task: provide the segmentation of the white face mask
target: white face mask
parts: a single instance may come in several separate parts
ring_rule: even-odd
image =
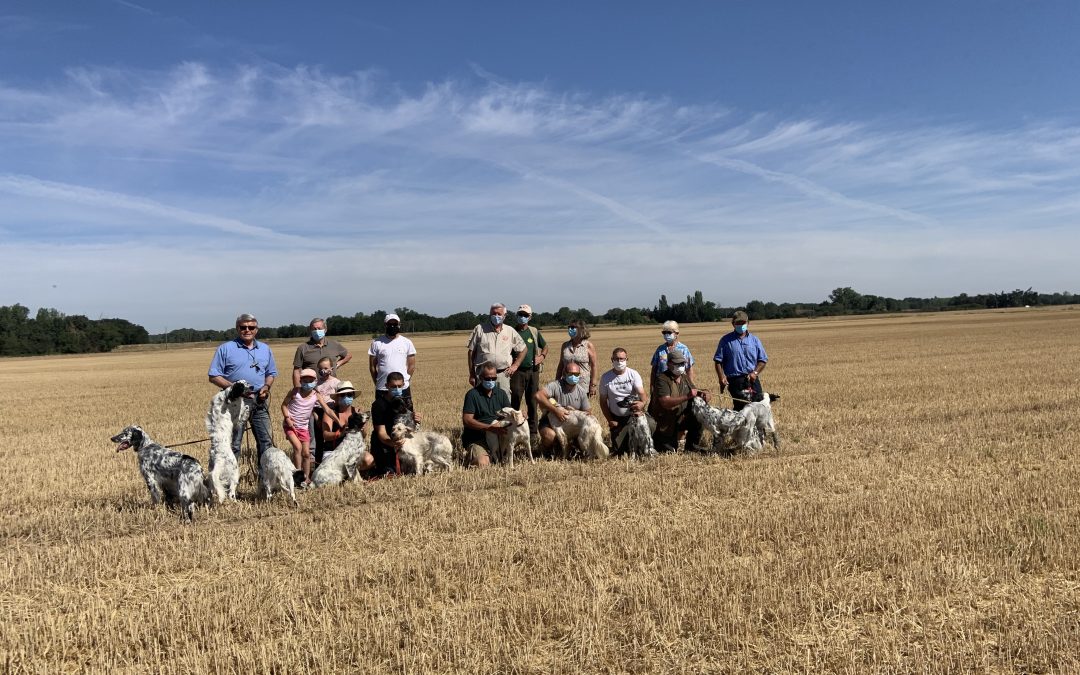
[[[613,369],[620,372],[625,370],[627,366],[627,360],[612,360]]]
[[[682,376],[685,372],[685,366],[680,365],[672,367],[672,373],[677,376]]]

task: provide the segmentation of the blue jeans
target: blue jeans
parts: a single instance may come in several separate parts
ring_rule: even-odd
[[[249,422],[255,437],[257,450],[257,457],[260,458],[264,451],[272,445],[272,436],[270,424],[269,408],[266,401],[261,401],[256,400],[252,407]],[[232,442],[232,448],[235,455],[239,458],[244,429],[242,426],[235,428]]]

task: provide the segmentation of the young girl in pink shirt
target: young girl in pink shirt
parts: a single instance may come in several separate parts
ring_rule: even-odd
[[[323,395],[316,390],[317,373],[311,369],[303,369],[300,374],[300,386],[292,388],[282,401],[283,429],[293,449],[294,477],[299,479],[302,474],[301,487],[309,487],[312,458],[310,447],[311,436],[309,430],[313,409],[317,403],[321,405],[326,414],[337,421],[337,416]]]

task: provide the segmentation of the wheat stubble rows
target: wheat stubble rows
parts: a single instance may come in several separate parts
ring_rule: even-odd
[[[252,502],[253,485],[241,483],[242,502],[198,514],[195,527],[182,527],[173,513],[151,508],[131,454],[115,454],[107,437],[133,421],[166,443],[205,437],[201,419],[213,389],[204,381],[210,348],[0,362],[0,459],[7,482],[0,494],[0,633],[5,671],[245,672],[262,671],[460,672],[1076,671],[1080,633],[1078,405],[1080,311],[1060,310],[763,323],[755,326],[771,355],[766,385],[784,396],[776,409],[785,451],[749,460],[680,455],[645,463],[556,463],[358,484],[302,494],[301,508]],[[420,336],[416,393],[427,426],[456,433],[463,387],[464,336]],[[642,371],[659,336],[655,329],[608,330],[593,334],[603,364],[616,344],[631,349],[631,365]],[[687,326],[682,334],[700,364],[699,384],[715,387],[710,360],[721,326]],[[371,385],[358,361],[346,375],[371,395]],[[293,344],[274,345],[279,364],[290,364]],[[188,449],[205,463],[205,444]],[[362,355],[366,340],[345,344]]]

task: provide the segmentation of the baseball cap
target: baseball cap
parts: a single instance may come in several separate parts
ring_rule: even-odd
[[[518,307],[517,312],[520,313],[525,313],[530,315],[533,313],[530,305],[526,304],[523,304]]]
[[[680,332],[679,325],[676,321],[672,320],[668,320],[663,323],[662,327],[662,331],[669,331],[677,333]]]
[[[391,321],[398,321],[400,324],[400,317],[395,313],[390,313],[385,316],[384,323],[388,323]]]
[[[667,359],[669,363],[681,364],[686,362],[685,356],[679,351],[677,350],[667,355]]]
[[[305,377],[309,377],[317,379],[318,375],[314,369],[306,368],[301,370],[300,375],[301,378]]]

